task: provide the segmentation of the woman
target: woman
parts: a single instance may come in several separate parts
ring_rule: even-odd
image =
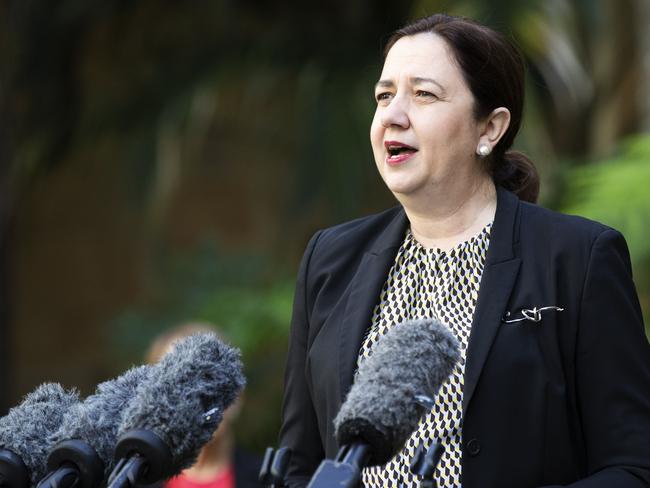
[[[436,438],[446,448],[434,476],[440,487],[488,488],[553,486],[600,487],[650,487],[650,352],[632,279],[626,242],[617,231],[585,219],[558,214],[534,205],[539,189],[534,165],[522,155],[508,151],[518,130],[522,114],[524,71],[520,53],[501,35],[470,20],[435,14],[398,30],[388,42],[383,69],[375,90],[377,107],[369,135],[380,176],[401,205],[394,209],[318,232],[309,242],[298,276],[287,367],[281,444],[294,449],[288,480],[291,486],[304,486],[322,459],[337,454],[332,422],[351,384],[357,364],[370,354],[374,343],[391,327],[409,318],[435,317],[450,327],[461,343],[462,360],[437,396],[435,408],[424,417],[402,451],[384,467],[363,470],[364,486],[418,486],[408,468],[415,448]]]

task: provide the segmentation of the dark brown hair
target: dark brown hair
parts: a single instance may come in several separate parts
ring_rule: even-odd
[[[511,119],[507,130],[486,160],[489,171],[495,183],[515,193],[522,200],[536,202],[539,191],[539,176],[534,164],[530,159],[520,152],[510,150],[521,123],[524,99],[524,63],[522,55],[514,44],[502,34],[467,18],[457,17],[441,14],[436,14],[415,21],[394,32],[388,41],[384,51],[385,58],[391,48],[400,38],[422,33],[434,33],[445,40],[456,60],[475,101],[474,111],[477,120],[485,118],[496,108],[505,107],[510,111]]]

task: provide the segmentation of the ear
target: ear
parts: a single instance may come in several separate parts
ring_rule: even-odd
[[[479,147],[487,145],[490,151],[496,146],[501,138],[505,133],[509,126],[511,118],[509,110],[503,106],[495,109],[486,117],[481,126],[481,130],[477,147],[477,153]]]

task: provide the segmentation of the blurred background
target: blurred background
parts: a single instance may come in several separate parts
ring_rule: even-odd
[[[373,86],[380,72],[382,44],[390,32],[410,19],[439,11],[470,16],[507,33],[518,41],[529,65],[525,122],[515,146],[533,156],[543,177],[541,204],[596,219],[622,230],[629,242],[637,286],[646,316],[650,313],[650,30],[650,0],[471,0],[437,1],[334,0],[319,2],[241,0],[187,1],[141,0],[3,0],[0,11],[0,414],[43,381],[58,381],[90,393],[98,383],[144,361],[144,352],[154,336],[183,321],[214,322],[243,352],[249,380],[246,402],[237,429],[240,444],[254,450],[277,443],[283,370],[295,274],[304,246],[314,230],[392,206],[394,201],[377,176],[367,135],[374,107]]]

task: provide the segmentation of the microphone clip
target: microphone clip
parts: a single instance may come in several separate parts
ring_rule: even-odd
[[[259,478],[260,483],[270,488],[285,488],[285,477],[292,452],[290,448],[286,447],[279,448],[277,451],[270,447],[266,449],[264,458],[260,469]]]
[[[359,488],[361,479],[361,471],[366,465],[370,456],[370,450],[368,444],[356,443],[355,444],[343,445],[340,449],[335,460],[324,460],[314,474],[307,488],[330,488],[335,486],[342,488]]]
[[[424,449],[424,444],[420,444],[416,450],[412,461],[410,465],[410,471],[420,479],[420,488],[437,488],[437,485],[433,477],[435,470],[444,450],[442,444],[433,441],[427,450]]]
[[[104,465],[98,454],[87,442],[77,439],[71,439],[62,441],[55,445],[48,456],[47,465],[49,473],[44,479],[39,482],[38,488],[95,488],[101,484],[104,474]]]
[[[152,431],[143,429],[134,429],[123,434],[118,441],[115,452],[116,465],[108,480],[108,488],[133,488],[137,485],[154,483],[169,476],[172,465],[172,454],[169,448],[161,438]]]

